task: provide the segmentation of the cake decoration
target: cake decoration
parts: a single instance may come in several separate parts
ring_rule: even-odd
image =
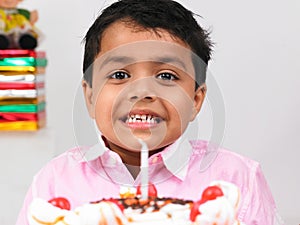
[[[33,200],[29,208],[28,218],[30,225],[40,225],[44,224],[51,225],[139,225],[156,224],[167,225],[171,224],[180,225],[245,225],[236,219],[237,209],[240,199],[239,189],[234,184],[223,181],[214,181],[203,191],[201,199],[196,201],[164,197],[158,197],[154,195],[149,195],[148,199],[142,199],[137,187],[136,197],[103,199],[98,201],[87,203],[73,209],[68,200],[62,197],[55,198],[48,201],[38,198]],[[151,184],[149,189],[154,190],[155,186]],[[124,193],[124,188],[120,191]]]

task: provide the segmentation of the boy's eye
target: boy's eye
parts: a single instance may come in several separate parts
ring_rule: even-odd
[[[156,76],[158,78],[164,80],[171,80],[169,81],[174,80],[178,80],[178,77],[175,75],[171,73],[165,72],[163,73],[161,73]]]
[[[124,79],[130,78],[130,75],[125,72],[121,71],[116,71],[118,72],[115,72],[109,76],[110,78],[115,79],[121,80]]]

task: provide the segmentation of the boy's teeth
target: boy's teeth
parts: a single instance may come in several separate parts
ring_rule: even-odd
[[[151,115],[140,115],[136,114],[138,115],[132,115],[128,116],[127,121],[129,123],[133,123],[137,122],[144,123],[155,123],[158,121]]]

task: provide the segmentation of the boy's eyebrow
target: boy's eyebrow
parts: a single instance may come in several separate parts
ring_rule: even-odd
[[[134,62],[134,59],[130,57],[124,56],[110,56],[106,58],[105,59],[101,64],[102,65],[104,65],[109,62],[121,63],[130,64],[133,60]]]
[[[170,56],[164,56],[162,57],[158,57],[155,61],[159,63],[168,64],[174,64],[172,65],[176,64],[183,68],[185,72],[186,70],[186,66],[184,62],[180,59],[178,57]]]
[[[149,59],[137,59],[132,57],[126,56],[107,56],[101,63],[100,68],[106,64],[110,62],[115,63],[120,63],[128,65],[134,63],[144,61],[150,61],[161,64],[166,64],[177,65],[184,70],[186,70],[186,66],[184,62],[179,58],[174,56],[163,56],[152,58],[154,57],[149,57]]]

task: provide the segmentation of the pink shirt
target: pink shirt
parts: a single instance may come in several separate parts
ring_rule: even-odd
[[[158,191],[158,196],[181,198],[195,200],[199,200],[203,189],[209,185],[213,180],[223,180],[231,182],[237,185],[241,191],[241,203],[238,212],[238,219],[249,225],[270,225],[277,224],[276,217],[276,207],[272,195],[258,163],[254,161],[227,150],[208,145],[205,141],[183,141],[179,140],[160,153],[153,155],[149,158],[149,180],[154,183]],[[61,196],[66,197],[71,202],[72,209],[84,203],[111,197],[119,197],[120,186],[130,185],[133,186],[140,184],[140,175],[134,180],[119,156],[105,147],[102,142],[90,148],[74,148],[55,158],[46,165],[35,177],[25,199],[24,204],[17,221],[17,225],[27,225],[27,208],[33,198],[38,197],[48,200],[52,198]]]

